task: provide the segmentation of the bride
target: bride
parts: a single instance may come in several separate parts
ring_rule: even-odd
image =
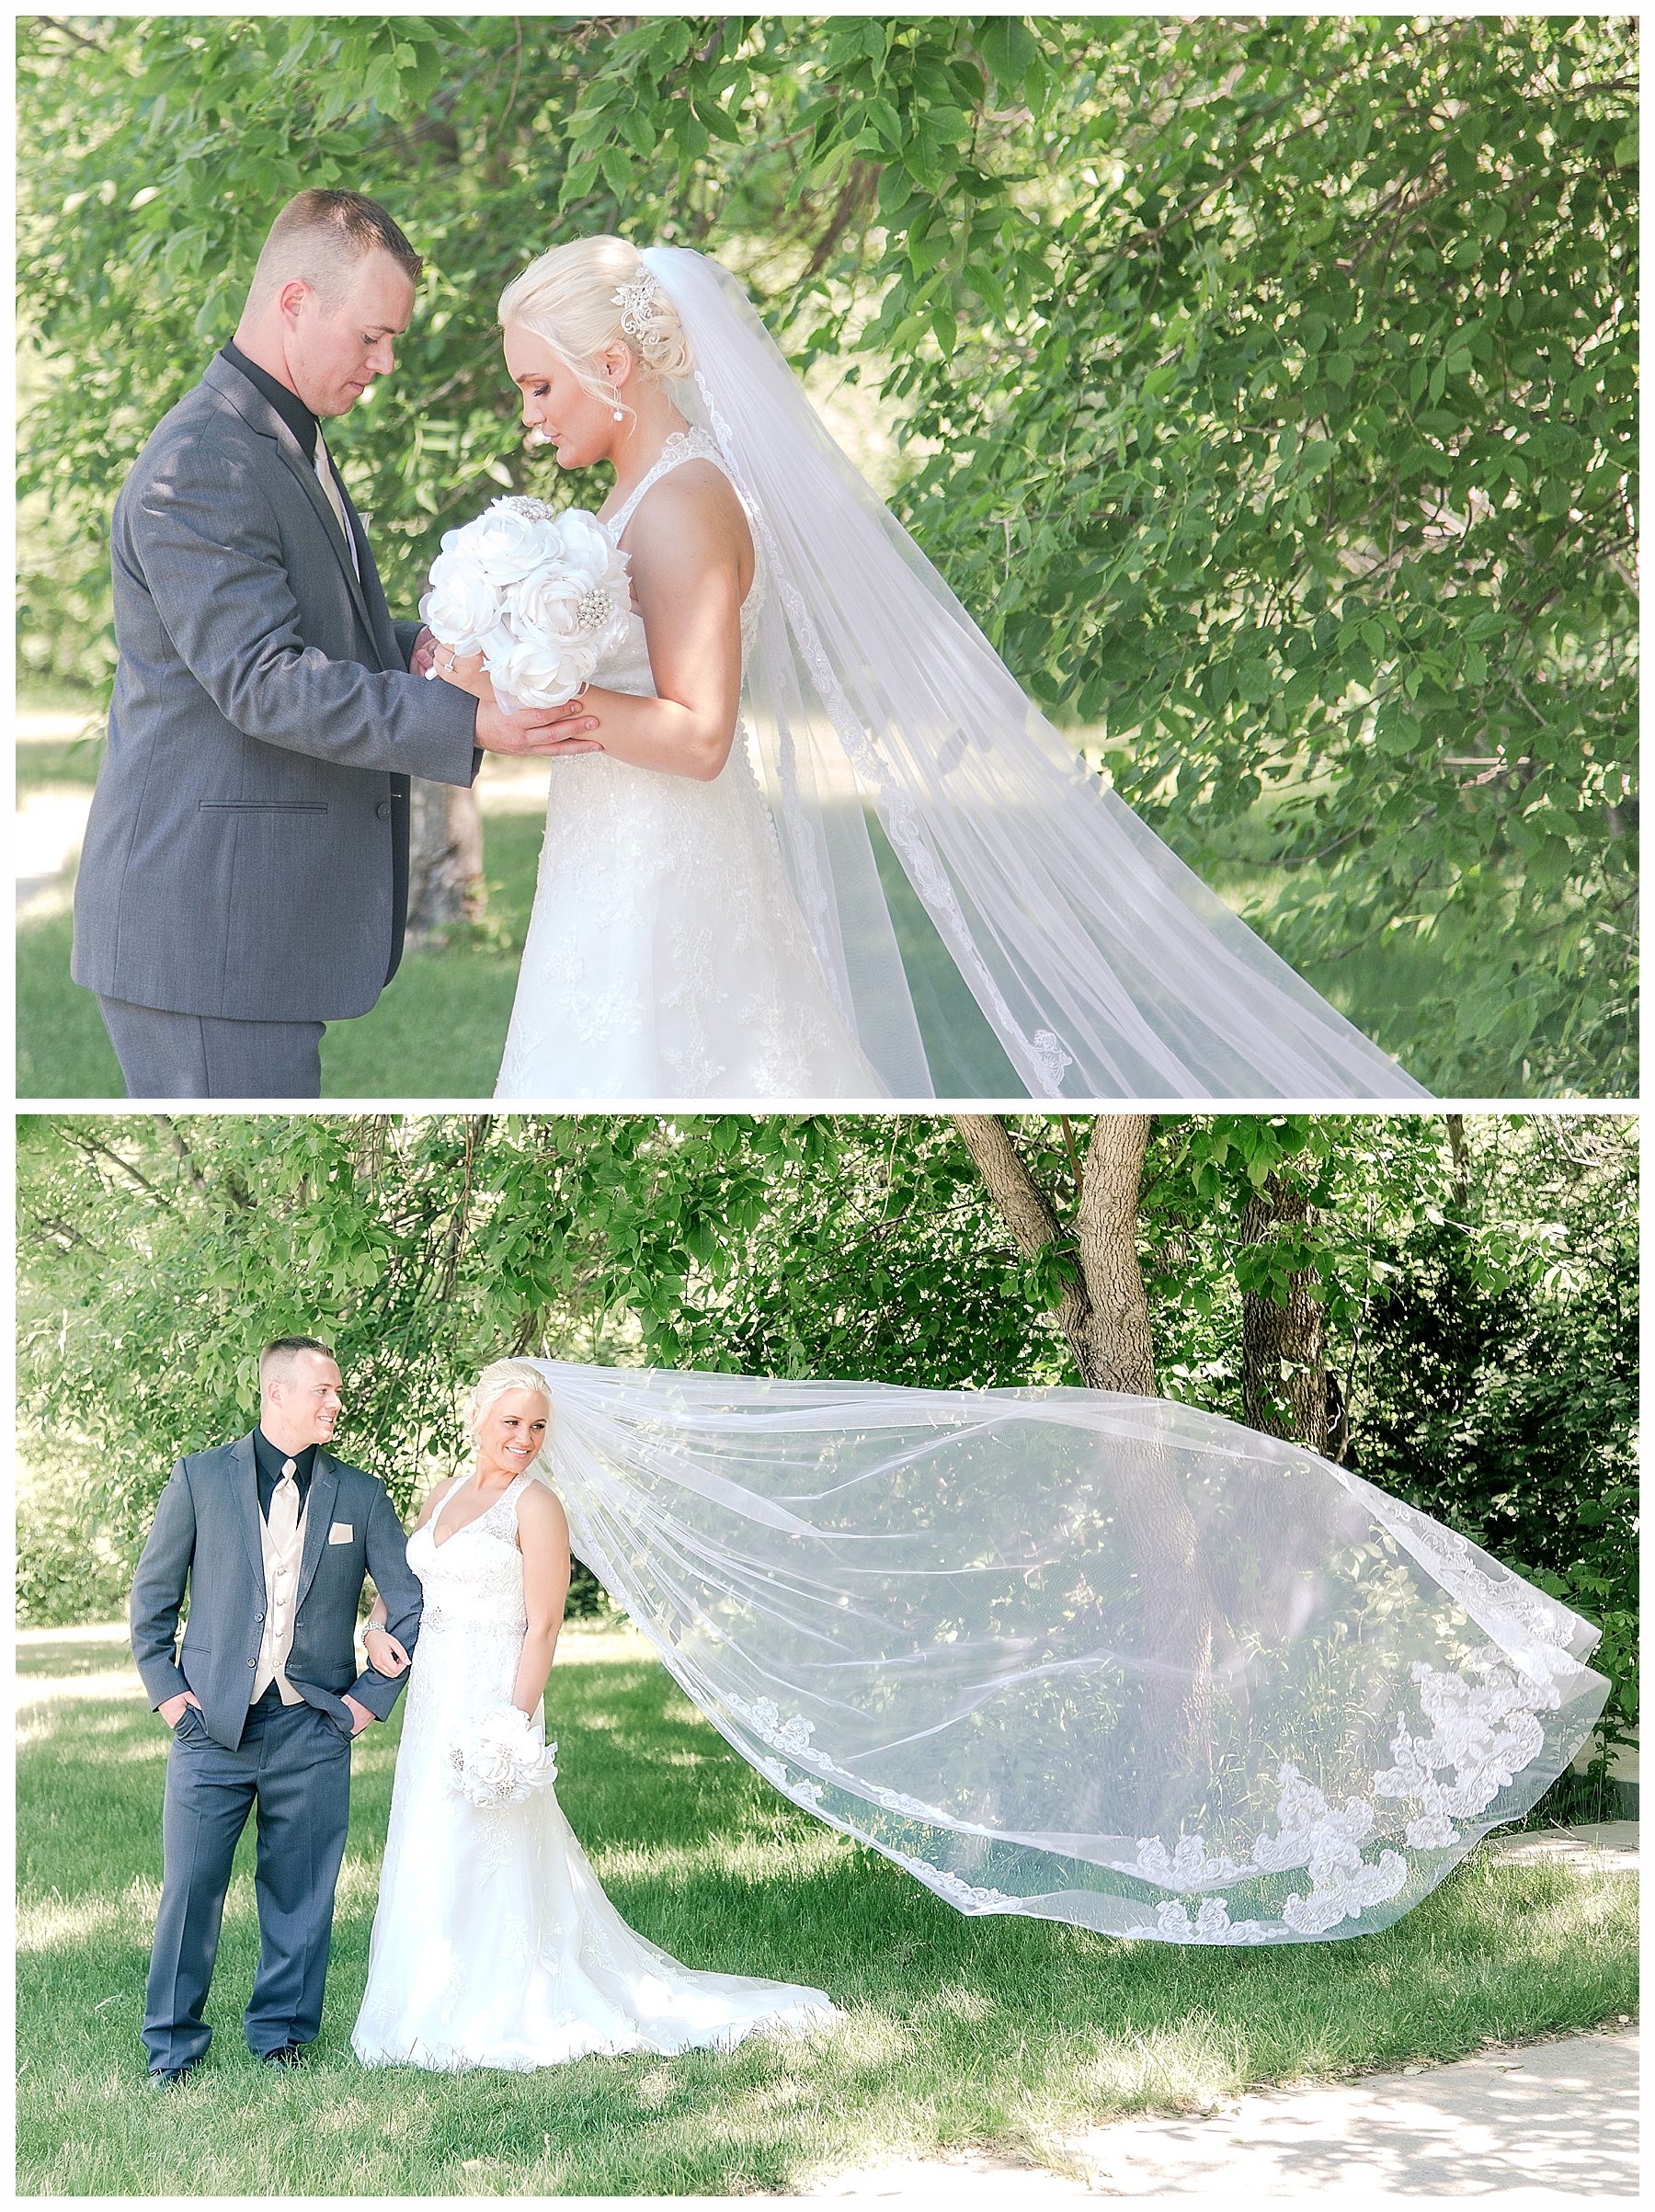
[[[597,2050],[673,2050],[832,2017],[820,1991],[688,1971],[630,1932],[606,1900],[557,1807],[537,1721],[574,1545],[704,1718],[793,1805],[891,1860],[962,1913],[1038,1916],[1133,1940],[1257,1947],[1376,1933],[1424,1898],[1495,1826],[1522,1818],[1589,1739],[1611,1685],[1586,1663],[1599,1632],[1461,1536],[1317,1454],[1177,1402],[1072,1388],[955,1390],[532,1362],[491,1365],[475,1392],[476,1474],[433,1494],[407,1550],[425,1590],[357,2051],[366,2063],[531,2068]],[[369,1657],[386,1674],[406,1662],[376,1619]],[[519,1800],[491,1810],[474,1800],[503,1783]]]
[[[616,481],[599,516],[629,562],[634,606],[555,749],[538,885],[496,1096],[505,1099],[1044,1097],[1419,1097],[1422,1089],[1268,950],[1113,795],[1087,778],[1065,740],[1034,709],[940,576],[836,447],[734,278],[700,254],[598,236],[543,253],[507,288],[498,305],[506,359],[529,428],[567,471],[611,463]],[[480,659],[439,648],[436,673],[485,699],[493,695]]]
[[[827,1996],[815,1990],[687,1969],[629,1928],[606,1898],[553,1794],[554,1746],[542,1750],[542,1702],[555,1650],[570,1569],[567,1522],[543,1470],[551,1408],[546,1381],[532,1366],[508,1359],[485,1369],[471,1403],[477,1459],[471,1477],[434,1487],[408,1543],[407,1559],[424,1587],[424,1608],[412,1667],[365,1993],[351,2041],[362,2063],[526,2070],[596,2053],[672,2053],[701,2045],[730,2046],[755,2029],[798,2028],[838,2016]],[[394,1676],[410,1664],[378,1602],[366,1634],[371,1663]]]

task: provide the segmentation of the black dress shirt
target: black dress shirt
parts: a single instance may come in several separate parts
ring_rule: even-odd
[[[223,346],[221,357],[245,377],[270,405],[293,433],[311,465],[314,466],[319,425],[316,417],[297,394],[245,355],[232,341]]]
[[[257,1469],[260,1514],[267,1523],[272,1497],[281,1478],[284,1463],[290,1457],[294,1459],[301,1515],[304,1511],[313,1472],[316,1446],[313,1444],[295,1454],[284,1453],[272,1444],[260,1428],[256,1428],[253,1438]]]

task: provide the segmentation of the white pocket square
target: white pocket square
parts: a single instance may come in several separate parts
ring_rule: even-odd
[[[354,1539],[353,1524],[336,1522],[331,1525],[328,1537],[328,1545],[339,1545],[351,1543]]]

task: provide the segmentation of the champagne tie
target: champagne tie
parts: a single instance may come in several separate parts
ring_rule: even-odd
[[[290,1457],[283,1462],[280,1480],[273,1492],[268,1518],[271,1537],[284,1554],[297,1530],[300,1509],[295,1461]]]
[[[340,491],[333,471],[325,440],[318,430],[314,463],[316,474],[336,516],[354,569],[360,577],[360,571],[353,534],[347,518]]]

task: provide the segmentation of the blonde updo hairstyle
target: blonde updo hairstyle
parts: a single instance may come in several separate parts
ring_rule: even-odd
[[[542,1449],[527,1470],[550,1483],[551,1470],[547,1452],[551,1438],[554,1408],[550,1387],[543,1374],[531,1363],[519,1359],[506,1358],[491,1363],[483,1369],[472,1391],[466,1408],[467,1423],[474,1434],[491,1406],[509,1391],[523,1389],[538,1395],[546,1404],[548,1420]]]
[[[608,347],[619,341],[630,347],[640,372],[658,382],[680,382],[694,373],[694,358],[675,306],[656,281],[649,304],[652,329],[645,338],[622,330],[623,307],[614,295],[622,288],[636,285],[649,274],[635,245],[616,236],[599,234],[554,248],[539,257],[506,288],[497,304],[500,326],[520,326],[545,340],[588,396],[609,406],[617,404],[615,392],[598,366]]]

